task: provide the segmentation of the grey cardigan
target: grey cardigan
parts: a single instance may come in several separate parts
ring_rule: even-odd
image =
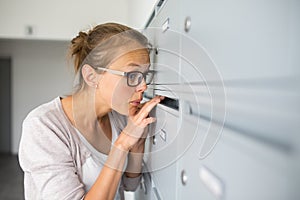
[[[76,130],[66,116],[62,108],[59,96],[50,102],[42,105],[30,112],[23,122],[22,133],[19,150],[19,159],[20,165],[24,173],[24,179],[25,199],[35,200],[36,199],[57,199],[61,200],[66,199],[83,199],[86,192],[82,178],[82,168],[87,158],[91,156],[92,152],[84,145],[76,133]],[[141,176],[136,178],[127,178],[124,174],[120,182],[119,195],[116,195],[116,199],[124,199],[123,191],[126,190],[132,191],[136,189],[140,181]]]

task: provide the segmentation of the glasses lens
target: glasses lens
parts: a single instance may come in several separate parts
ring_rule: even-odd
[[[139,85],[142,81],[143,77],[143,74],[140,72],[129,72],[127,78],[128,76],[128,85],[131,86],[135,86]]]
[[[134,87],[140,84],[143,80],[143,78],[144,78],[147,85],[148,85],[152,82],[154,74],[152,71],[150,71],[145,74],[144,74],[141,72],[129,72],[127,76],[128,85],[132,87]]]

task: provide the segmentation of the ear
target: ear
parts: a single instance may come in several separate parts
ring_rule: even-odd
[[[91,87],[97,87],[98,81],[98,76],[96,75],[98,75],[95,70],[95,69],[90,66],[91,65],[85,64],[82,68],[82,76],[84,80],[87,84],[88,85]]]

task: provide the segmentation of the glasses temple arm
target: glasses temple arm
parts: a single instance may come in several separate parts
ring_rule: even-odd
[[[126,74],[128,73],[119,71],[106,68],[98,67],[96,68],[99,70],[101,70],[106,71],[112,74],[124,76],[126,76]]]

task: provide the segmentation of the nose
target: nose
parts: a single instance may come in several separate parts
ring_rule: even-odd
[[[141,83],[137,86],[136,87],[136,92],[144,92],[147,88],[147,86],[145,80],[143,79]]]

